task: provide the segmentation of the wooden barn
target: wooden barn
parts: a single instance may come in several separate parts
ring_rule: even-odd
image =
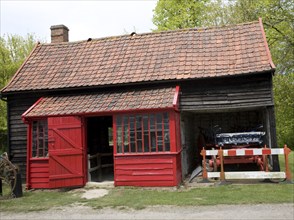
[[[209,132],[217,125],[227,132],[237,132],[252,129],[261,124],[265,133],[265,143],[270,147],[276,147],[275,119],[272,86],[272,79],[275,69],[267,43],[262,21],[258,21],[231,26],[189,29],[141,34],[135,34],[72,42],[68,42],[68,28],[63,25],[51,26],[51,43],[37,44],[31,53],[10,82],[1,92],[1,98],[7,102],[8,112],[9,152],[13,162],[20,166],[28,188],[53,188],[85,185],[87,181],[103,181],[109,179],[113,180],[115,186],[177,186],[201,162],[199,151],[202,147],[199,138],[200,133]],[[274,167],[278,166],[277,160],[273,160]]]

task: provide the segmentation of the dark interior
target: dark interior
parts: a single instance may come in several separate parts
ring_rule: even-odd
[[[91,117],[87,118],[87,136],[88,170],[88,181],[100,182],[103,181],[113,181],[113,152],[112,129],[112,116],[104,116],[102,117]],[[92,171],[92,168],[96,168],[94,167],[98,168]]]
[[[220,133],[248,132],[251,131],[266,131],[266,126],[263,111],[261,110],[253,110],[249,111],[236,111],[210,112],[185,112],[182,116],[182,128],[185,132],[185,134],[182,138],[184,142],[183,144],[184,148],[184,159],[182,163],[184,170],[183,169],[184,174],[191,173],[197,166],[201,164],[202,158],[200,154],[202,147],[205,147],[205,149],[210,149],[214,146],[215,142],[215,134]]]

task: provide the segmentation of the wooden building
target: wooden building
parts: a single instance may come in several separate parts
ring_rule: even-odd
[[[13,156],[13,162],[20,166],[29,188],[52,188],[74,186],[83,186],[89,179],[94,180],[100,175],[99,181],[112,174],[115,186],[129,185],[136,186],[175,186],[200,163],[199,150],[202,146],[199,140],[199,134],[210,130],[216,125],[222,126],[222,131],[232,132],[245,131],[262,123],[266,136],[265,143],[270,147],[276,147],[275,119],[272,86],[272,78],[275,68],[270,55],[261,19],[259,21],[231,26],[208,28],[201,28],[111,37],[75,42],[68,42],[68,28],[62,25],[51,27],[52,42],[47,44],[37,44],[29,56],[6,87],[1,92],[2,99],[7,101],[8,112],[9,154]],[[94,154],[103,172],[91,172],[89,160]],[[278,165],[274,159],[274,167]]]

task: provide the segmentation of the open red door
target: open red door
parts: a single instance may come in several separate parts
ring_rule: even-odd
[[[85,164],[83,136],[83,131],[82,122],[80,117],[71,116],[69,117],[48,117],[48,137],[49,159],[49,187],[52,188],[83,186],[84,186],[86,181],[85,168]]]

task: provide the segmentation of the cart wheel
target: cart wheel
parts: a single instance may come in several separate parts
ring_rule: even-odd
[[[13,192],[16,186],[17,174],[17,170],[15,166],[6,158],[1,156],[0,159],[0,177],[3,183],[2,188],[4,185],[4,189],[2,194],[7,195],[9,195],[13,197]]]

